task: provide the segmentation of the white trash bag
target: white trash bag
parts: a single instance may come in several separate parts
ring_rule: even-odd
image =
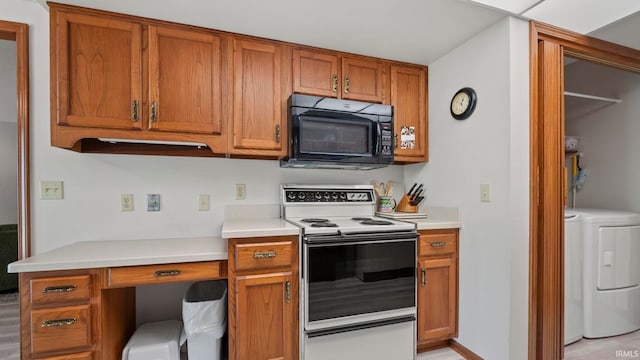
[[[214,280],[197,282],[191,285],[184,296],[182,311],[184,335],[181,340],[181,344],[187,342],[189,360],[219,360],[221,351],[221,339],[226,331],[227,319],[227,283],[223,280]]]

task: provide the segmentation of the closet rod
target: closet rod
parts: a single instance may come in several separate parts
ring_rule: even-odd
[[[611,102],[620,103],[623,101],[621,99],[617,99],[602,97],[584,94],[577,93],[565,91],[564,94],[565,95],[583,98],[598,100]]]

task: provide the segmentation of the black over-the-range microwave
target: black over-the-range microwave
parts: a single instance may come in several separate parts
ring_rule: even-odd
[[[393,106],[387,105],[306,95],[302,94],[293,94],[289,100],[289,156],[280,162],[281,167],[357,169],[364,170],[385,167],[394,161],[393,141]]]

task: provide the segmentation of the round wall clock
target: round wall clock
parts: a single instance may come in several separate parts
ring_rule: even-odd
[[[476,106],[477,100],[477,96],[475,91],[472,88],[466,87],[457,91],[453,97],[450,104],[450,112],[454,119],[459,120],[463,120],[468,118],[474,111]]]

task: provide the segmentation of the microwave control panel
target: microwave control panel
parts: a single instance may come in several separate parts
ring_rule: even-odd
[[[392,123],[381,123],[381,154],[388,156],[393,156],[393,139]]]

